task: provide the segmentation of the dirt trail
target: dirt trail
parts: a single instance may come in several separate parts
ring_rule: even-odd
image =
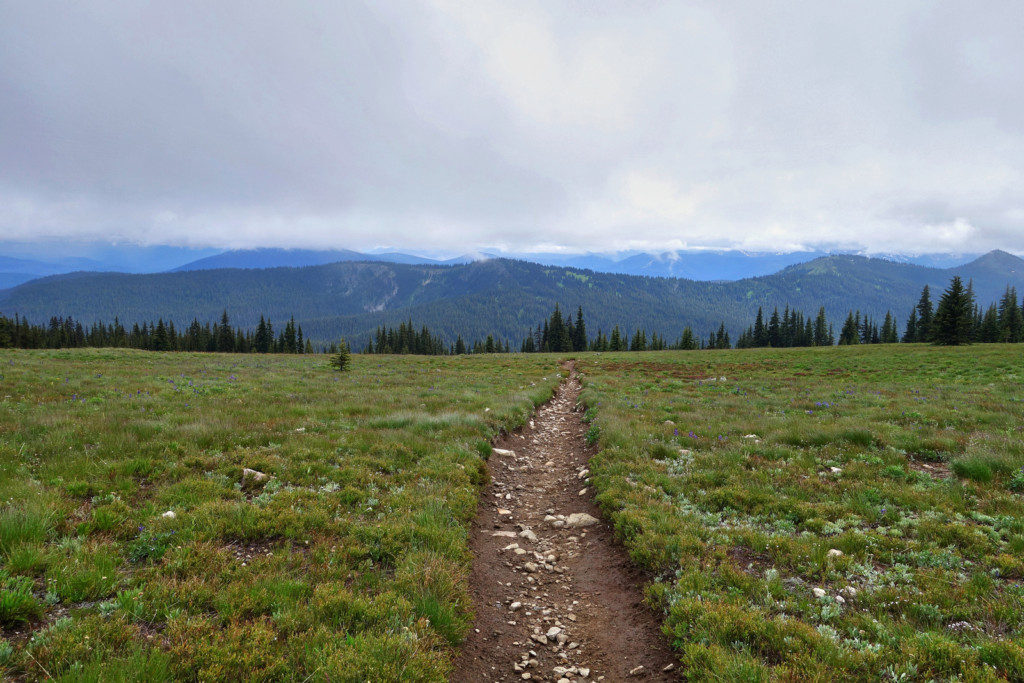
[[[526,427],[499,442],[488,462],[491,481],[484,494],[470,540],[475,559],[470,580],[477,620],[456,664],[452,681],[496,681],[677,680],[678,670],[656,615],[642,603],[641,576],[633,569],[623,548],[613,542],[611,527],[599,517],[587,479],[588,449],[577,403],[581,386],[573,366],[570,377],[561,384],[554,399],[539,409]]]

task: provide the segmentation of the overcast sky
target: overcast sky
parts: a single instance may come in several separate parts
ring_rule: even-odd
[[[67,237],[204,246],[396,247],[463,251],[474,248],[605,250],[716,247],[781,250],[819,247],[894,252],[1024,250],[1024,14],[1019,1],[695,2],[369,2],[64,2],[0,0],[0,241]]]

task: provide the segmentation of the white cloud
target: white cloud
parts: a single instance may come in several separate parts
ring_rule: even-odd
[[[769,249],[828,247],[890,251],[1024,250],[1024,42],[1024,16],[1015,2],[993,2],[982,12],[968,2],[760,3],[607,3],[426,0],[401,4],[158,3],[51,6],[44,2],[5,6],[0,39],[0,240],[65,237],[196,244],[471,249],[498,245],[520,250],[721,247]]]

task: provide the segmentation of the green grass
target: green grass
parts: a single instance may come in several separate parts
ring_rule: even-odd
[[[903,345],[896,347],[588,355],[580,359],[591,430],[601,449],[590,466],[600,501],[634,559],[657,577],[648,588],[651,600],[665,612],[665,628],[679,652],[684,672],[695,680],[944,680],[1024,680],[1024,359],[1016,346],[991,345],[946,349]]]
[[[85,680],[240,679],[293,680],[442,680],[448,675],[454,647],[469,629],[467,527],[474,515],[491,436],[521,423],[558,383],[556,359],[552,356],[431,358],[355,356],[352,372],[332,373],[325,357],[175,354],[107,350],[0,352],[0,678]],[[241,491],[242,467],[258,469],[274,477],[261,490]]]

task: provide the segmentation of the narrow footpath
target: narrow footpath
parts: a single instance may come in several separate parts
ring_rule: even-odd
[[[477,619],[455,665],[452,681],[586,681],[677,680],[679,671],[657,617],[643,602],[640,575],[630,564],[624,549],[614,542],[610,525],[600,518],[589,482],[588,460],[593,450],[586,447],[585,428],[577,402],[581,386],[573,365],[568,365],[571,375],[560,385],[554,398],[537,411],[528,424],[496,445],[488,463],[491,481],[484,493],[469,543],[475,558],[470,582]]]

